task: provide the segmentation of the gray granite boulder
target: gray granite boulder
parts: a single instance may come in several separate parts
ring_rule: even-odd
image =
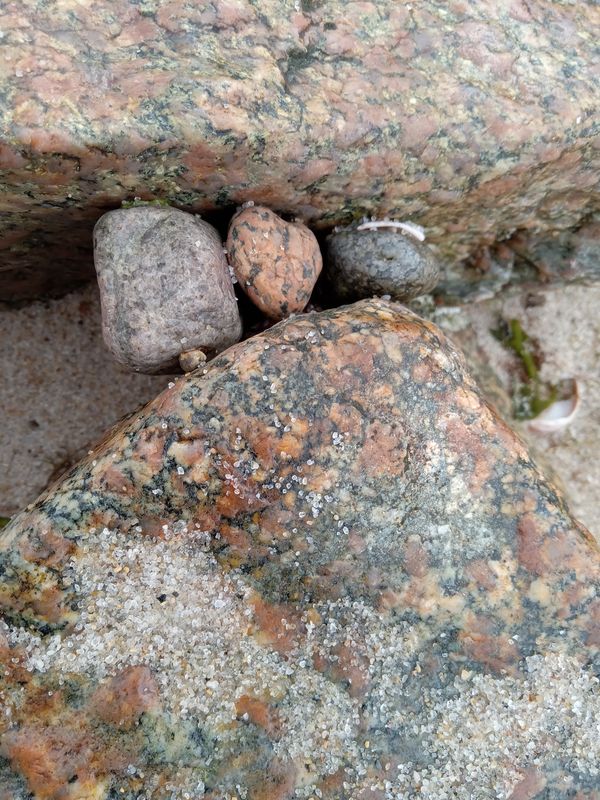
[[[240,339],[241,322],[227,262],[219,235],[213,227],[195,216],[175,209],[153,206],[140,206],[113,211],[103,216],[94,228],[94,257],[101,299],[103,336],[108,347],[119,362],[138,372],[154,373],[176,368],[180,354],[187,351],[201,350],[211,357]]]

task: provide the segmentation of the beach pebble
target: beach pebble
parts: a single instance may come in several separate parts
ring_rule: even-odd
[[[230,264],[241,287],[256,306],[271,319],[280,320],[295,312],[300,312],[306,307],[317,279],[322,269],[322,258],[317,240],[312,232],[304,224],[287,222],[266,207],[252,206],[243,209],[233,217],[230,224],[227,241],[227,250]]]
[[[211,357],[239,340],[242,328],[236,300],[220,236],[212,226],[191,214],[167,207],[144,206],[112,211],[102,217],[94,228],[94,257],[101,297],[104,341],[119,363],[139,372],[151,373],[177,369],[178,357],[182,352],[199,349]]]
[[[326,274],[337,300],[350,301],[376,296],[389,295],[392,300],[407,301],[432,290],[438,282],[440,268],[430,248],[413,236],[391,228],[377,228],[373,230],[358,230],[355,226],[333,232],[327,239]]]
[[[179,355],[179,363],[182,370],[186,373],[192,372],[207,362],[206,354],[200,349],[195,349],[193,350],[185,351]]]

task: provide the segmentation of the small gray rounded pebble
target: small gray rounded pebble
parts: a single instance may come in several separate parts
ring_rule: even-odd
[[[391,229],[359,230],[354,226],[332,233],[327,239],[326,275],[337,298],[343,301],[352,301],[375,296],[389,295],[392,300],[407,301],[432,290],[439,280],[439,267],[435,257],[429,248],[411,236]]]
[[[238,308],[220,235],[212,226],[191,214],[168,207],[140,206],[108,212],[100,219],[94,229],[94,257],[101,297],[103,332],[105,342],[119,363],[139,372],[154,373],[177,368],[179,354],[200,349],[212,356],[240,340],[242,328]]]

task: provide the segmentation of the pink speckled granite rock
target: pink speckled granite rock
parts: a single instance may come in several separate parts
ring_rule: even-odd
[[[286,321],[218,356],[205,371],[182,378],[113,434],[61,482],[0,533],[0,708],[0,797],[4,800],[43,800],[172,798],[275,800],[316,797],[331,800],[597,799],[600,785],[600,551],[532,462],[523,444],[482,399],[459,354],[436,327],[392,303],[372,301]]]
[[[280,320],[303,310],[307,305],[323,264],[321,252],[316,237],[306,226],[299,223],[285,221],[268,208],[253,206],[241,210],[231,219],[227,240],[227,253],[229,261],[242,289],[259,309],[271,319]]]
[[[2,196],[3,297],[40,293],[92,274],[90,245],[92,225],[103,212],[134,196],[164,198],[173,204],[199,211],[254,201],[320,226],[349,222],[364,214],[413,219],[428,228],[428,240],[455,259],[520,229],[544,232],[573,227],[598,204],[598,59],[594,33],[600,26],[600,10],[596,3],[537,0],[421,2],[309,2],[232,0],[199,4],[182,0],[142,4],[128,0],[94,0],[90,3],[14,0],[4,3],[0,14],[3,82],[0,161],[7,189]]]

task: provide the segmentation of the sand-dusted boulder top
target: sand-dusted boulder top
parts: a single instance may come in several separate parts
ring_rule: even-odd
[[[597,204],[598,154],[594,140],[598,117],[597,31],[600,27],[600,9],[595,3],[536,0],[421,2],[324,0],[221,0],[205,3],[120,0],[51,3],[24,0],[3,4],[0,20],[3,87],[0,107],[1,163],[8,188],[2,198],[3,285],[8,296],[35,294],[91,274],[90,234],[96,218],[125,199],[158,197],[193,211],[234,206],[250,199],[318,226],[347,223],[363,214],[388,215],[421,223],[446,255],[464,257],[477,247],[521,229],[543,231],[573,227]]]
[[[485,403],[466,371],[462,358],[437,329],[396,304],[372,301],[286,321],[222,354],[203,370],[180,379],[111,437],[3,532],[0,541],[1,605],[5,622],[0,628],[0,785],[11,800],[82,798],[201,798],[395,800],[402,798],[597,798],[600,778],[599,599],[600,558],[597,546],[537,470],[520,441]]]

